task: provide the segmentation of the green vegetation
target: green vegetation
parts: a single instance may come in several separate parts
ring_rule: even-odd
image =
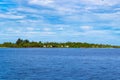
[[[0,47],[4,47],[17,48],[35,48],[33,47],[38,48],[120,48],[120,46],[107,45],[101,44],[93,44],[78,42],[64,42],[60,43],[56,42],[40,42],[42,41],[38,42],[32,42],[34,41],[30,42],[30,41],[26,39],[27,40],[23,40],[19,38],[16,42],[17,43],[6,42],[2,44],[0,44]]]

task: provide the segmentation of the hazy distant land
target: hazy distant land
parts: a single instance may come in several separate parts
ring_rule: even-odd
[[[9,42],[5,42],[2,44],[0,44],[0,47],[3,48],[120,48],[120,46],[111,45],[105,44],[92,44],[88,43],[76,42],[40,42],[42,41],[36,42],[33,41],[31,42],[28,40],[27,39],[25,40],[19,38],[15,43]]]

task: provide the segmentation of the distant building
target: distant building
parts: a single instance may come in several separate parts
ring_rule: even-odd
[[[67,45],[64,47],[69,48],[69,46]]]
[[[64,47],[62,44],[61,47]]]
[[[46,48],[48,46],[45,45],[42,47]]]
[[[51,48],[54,46],[50,45]]]

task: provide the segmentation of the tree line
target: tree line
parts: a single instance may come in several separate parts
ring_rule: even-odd
[[[120,46],[116,46],[104,44],[92,44],[88,43],[76,42],[40,42],[42,41],[37,42],[31,41],[30,43],[30,41],[26,39],[24,40],[19,38],[15,43],[7,42],[2,43],[4,44],[0,44],[0,47],[17,48],[120,48]]]

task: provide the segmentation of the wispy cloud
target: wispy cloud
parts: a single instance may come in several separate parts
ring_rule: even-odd
[[[54,3],[54,0],[30,0],[29,3],[32,4],[40,5],[44,6],[48,6],[53,3]]]
[[[11,19],[22,19],[26,17],[22,15],[18,15],[8,14],[0,14],[0,18]]]
[[[5,41],[5,36],[12,40],[12,41],[20,37],[24,38],[28,38],[32,40],[38,40],[42,39],[44,42],[44,40],[61,41],[82,41],[100,43],[120,44],[119,38],[120,26],[119,20],[120,14],[120,0],[71,0],[14,0],[8,1],[10,0],[6,0],[4,1],[0,1],[0,28],[1,42]],[[104,37],[104,42],[103,40]]]

